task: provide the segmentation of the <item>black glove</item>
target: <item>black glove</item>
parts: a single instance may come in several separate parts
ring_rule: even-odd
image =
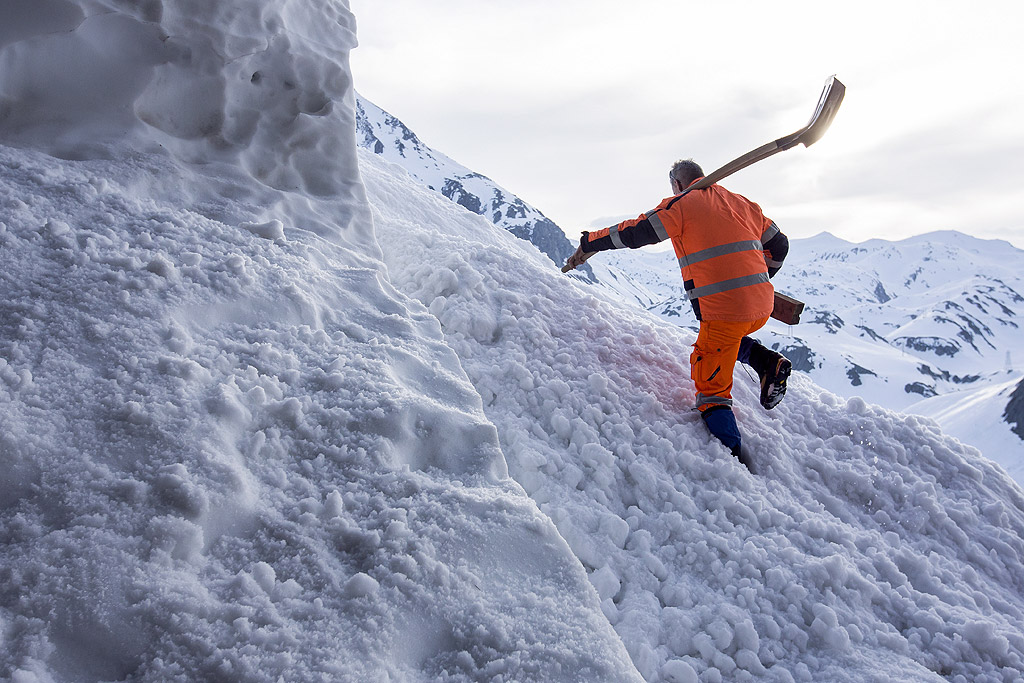
[[[568,272],[577,268],[597,252],[593,251],[589,252],[584,250],[584,246],[587,241],[588,232],[584,232],[579,246],[563,267],[561,272]]]

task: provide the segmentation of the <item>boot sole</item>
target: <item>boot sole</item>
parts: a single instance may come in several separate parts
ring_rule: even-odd
[[[761,400],[761,404],[765,409],[770,410],[777,406],[783,398],[787,389],[787,382],[792,370],[791,362],[785,359],[781,359],[771,382],[767,384]]]

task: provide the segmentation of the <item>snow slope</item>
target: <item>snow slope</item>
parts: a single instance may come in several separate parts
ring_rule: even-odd
[[[1024,380],[1012,379],[1004,382],[993,381],[984,383],[980,386],[929,398],[913,405],[908,412],[929,417],[942,425],[942,430],[966,443],[978,446],[984,454],[1005,468],[1008,474],[1020,484],[1024,485],[1024,439],[1014,429],[1021,420],[1009,412],[1015,388],[1024,386]]]
[[[0,82],[0,429],[0,680],[32,681],[619,680],[638,678],[583,571],[552,524],[507,474],[494,427],[434,318],[388,282],[355,163],[354,102],[347,62],[355,21],[341,2],[106,3],[45,1],[4,4]]]
[[[757,455],[759,476],[749,474],[709,437],[694,413],[686,361],[693,335],[560,273],[536,249],[415,182],[406,172],[355,146],[354,100],[347,63],[354,21],[344,2],[125,3],[15,0],[2,8],[0,64],[0,470],[0,677],[19,683],[42,681],[776,681],[1017,681],[1024,671],[1024,496],[1002,471],[925,420],[838,397],[799,376],[779,409],[761,412],[751,383],[736,388],[741,425]],[[149,97],[183,94],[151,109]]]

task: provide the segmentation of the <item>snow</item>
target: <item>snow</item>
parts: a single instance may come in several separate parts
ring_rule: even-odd
[[[909,407],[908,412],[928,417],[942,425],[944,431],[955,436],[966,443],[978,446],[982,452],[996,461],[1020,484],[1024,484],[1024,445],[1019,437],[1012,432],[1002,413],[1013,390],[1022,380],[1022,374],[1009,372],[1002,379],[1013,378],[1008,380],[958,392],[925,399]]]
[[[636,678],[623,646],[603,616],[585,574],[549,520],[507,475],[496,432],[435,318],[388,282],[355,162],[353,99],[347,65],[354,21],[341,3],[237,3],[234,7],[166,2],[95,15],[71,26],[39,25],[31,38],[4,47],[2,139],[18,145],[0,147],[0,245],[4,260],[0,314],[0,466],[6,474],[0,492],[0,678],[15,680],[421,680],[481,678],[588,680]],[[101,52],[116,102],[82,102],[103,109],[72,122],[78,101],[63,103],[62,64]],[[155,120],[141,113],[144,102],[175,84],[181,96]],[[156,61],[168,41],[193,56],[157,66],[139,65],[140,50]],[[71,71],[82,97],[107,84],[107,76]],[[203,135],[178,127],[216,109]],[[36,23],[30,7],[18,4],[13,18]],[[27,86],[55,85],[37,98]],[[330,106],[304,107],[323,94]]]
[[[344,2],[15,2],[0,9],[0,470],[0,679],[15,681],[389,681],[1017,681],[1024,672],[1024,493],[999,469],[922,417],[894,413],[860,399],[841,399],[798,374],[783,405],[761,412],[752,383],[737,381],[737,410],[759,472],[752,476],[707,434],[693,408],[687,360],[693,334],[561,273],[538,250],[420,185],[404,171],[356,146],[351,71],[355,21]]]

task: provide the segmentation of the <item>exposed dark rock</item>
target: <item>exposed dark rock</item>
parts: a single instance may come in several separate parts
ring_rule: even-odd
[[[884,343],[888,343],[886,339],[867,326],[861,325],[857,325],[856,327],[873,340]]]
[[[884,287],[880,281],[876,285],[874,295],[879,303],[886,303],[893,299],[886,291]]]
[[[808,321],[812,324],[820,324],[824,326],[829,333],[835,334],[845,326],[845,322],[837,315],[828,311],[815,311],[815,319]]]
[[[955,341],[933,337],[903,337],[895,340],[896,344],[905,346],[906,348],[922,352],[931,352],[941,356],[954,356],[961,351],[961,347]]]
[[[442,195],[464,207],[470,211],[477,214],[482,214],[482,203],[479,197],[467,191],[459,180],[448,178],[441,190]]]
[[[790,360],[794,371],[806,372],[810,372],[820,367],[820,363],[816,362],[817,355],[808,347],[801,345],[789,345],[780,349],[780,344],[776,343],[771,347],[780,353]]]
[[[918,366],[918,371],[922,374],[936,380],[941,380],[958,384],[967,384],[975,382],[981,379],[981,375],[969,375],[961,376],[953,375],[948,371],[944,370],[940,372],[935,370],[930,366],[926,364],[922,364]]]
[[[531,242],[550,258],[557,265],[561,266],[576,251],[576,245],[570,243],[558,226],[552,221],[546,218],[535,221],[531,221],[519,226],[508,228],[511,233]],[[585,264],[576,271],[585,274],[586,279],[594,280],[594,275],[589,265]]]
[[[915,383],[910,383],[905,386],[905,393],[918,394],[926,398],[928,398],[938,395],[933,386],[925,384],[921,382],[913,382]]]
[[[867,375],[877,376],[877,373],[874,372],[855,363],[852,363],[851,367],[847,371],[847,375],[851,382],[851,386],[859,386],[863,383],[861,377]]]
[[[1011,394],[1003,416],[1006,422],[1010,424],[1012,431],[1024,441],[1024,380],[1021,380]]]

